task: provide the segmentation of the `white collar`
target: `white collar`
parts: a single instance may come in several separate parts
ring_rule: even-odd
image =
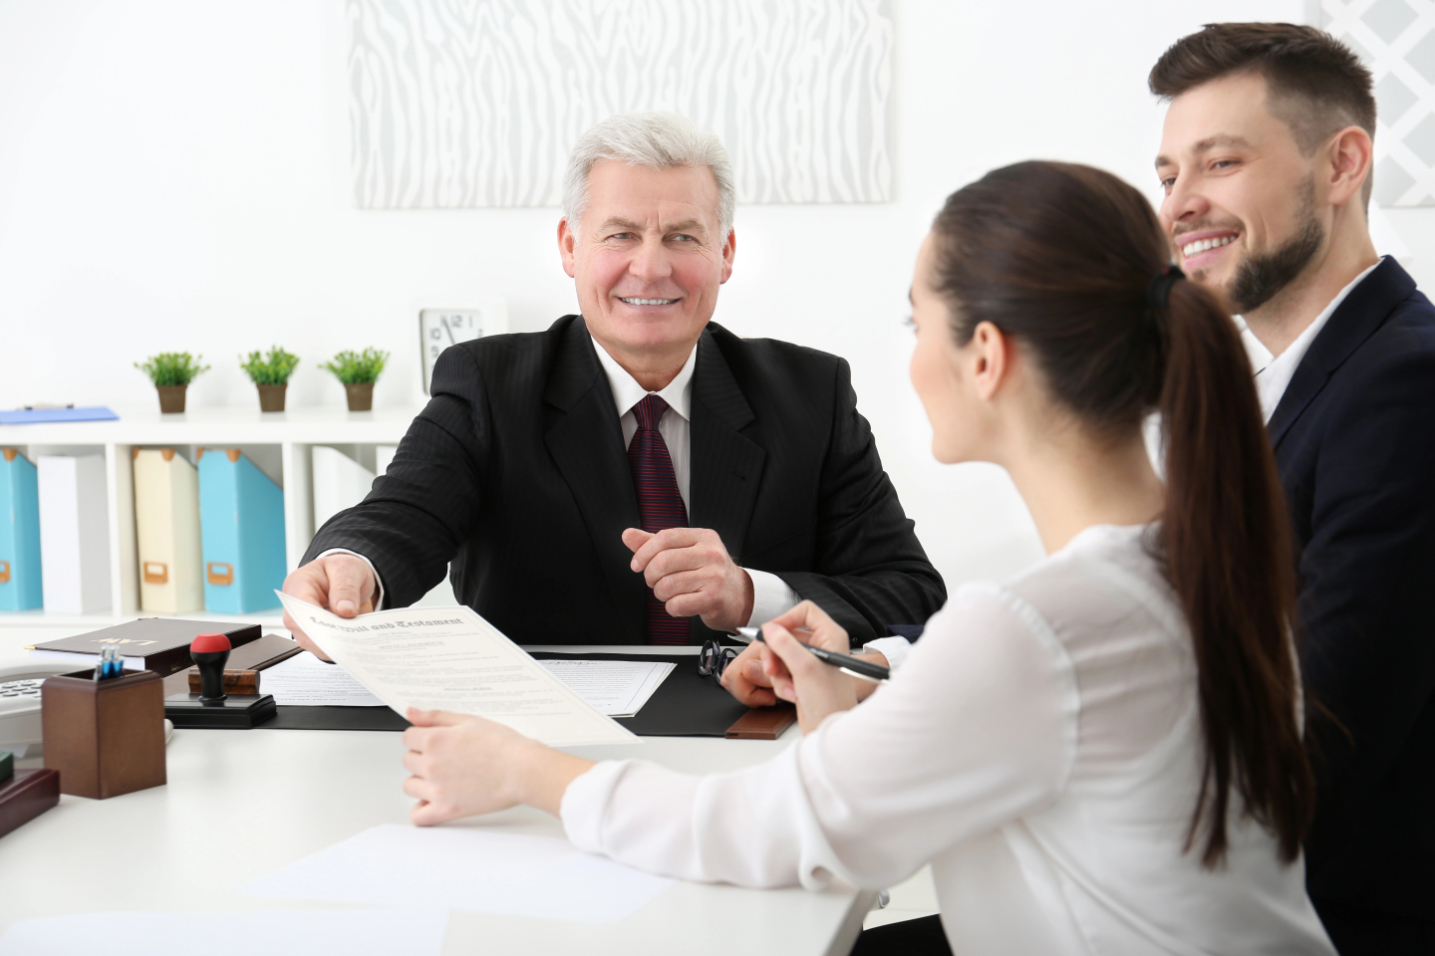
[[[1311,323],[1280,355],[1287,356],[1297,353],[1293,356],[1297,364],[1331,316],[1353,289],[1377,267],[1383,259],[1359,274],[1333,298]],[[1242,336],[1243,342],[1251,359],[1254,371],[1259,374],[1277,358],[1250,329],[1243,316],[1238,314],[1233,317]]]
[[[620,418],[649,394],[655,394],[664,400],[671,409],[687,421],[691,421],[691,383],[695,367],[697,346],[695,344],[682,368],[670,383],[660,391],[651,393],[642,387],[607,351],[603,346],[594,340],[593,345],[601,365],[608,379],[618,414]]]
[[[1363,271],[1342,289],[1282,353],[1275,355],[1253,334],[1242,316],[1235,316],[1241,337],[1251,361],[1265,418],[1269,421],[1296,371],[1313,342],[1338,308],[1359,283],[1363,281],[1384,260],[1380,261]]]

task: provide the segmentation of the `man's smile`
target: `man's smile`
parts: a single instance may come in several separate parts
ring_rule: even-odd
[[[633,306],[664,306],[673,304],[681,300],[675,298],[652,298],[630,297],[619,297],[619,300],[628,305]]]
[[[1199,269],[1208,266],[1221,255],[1219,251],[1239,238],[1239,233],[1229,230],[1217,230],[1184,235],[1176,239],[1182,258],[1184,267],[1188,269]]]

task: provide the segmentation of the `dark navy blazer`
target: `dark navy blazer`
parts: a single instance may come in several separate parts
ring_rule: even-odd
[[[1334,720],[1314,714],[1310,731],[1320,782],[1317,820],[1306,844],[1308,889],[1318,909],[1328,902],[1400,914],[1409,919],[1435,923],[1435,308],[1396,261],[1387,258],[1347,296],[1312,343],[1270,420],[1269,429],[1293,521],[1301,578],[1302,662],[1309,691]]]

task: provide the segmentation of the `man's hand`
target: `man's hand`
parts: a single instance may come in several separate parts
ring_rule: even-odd
[[[700,616],[704,624],[713,629],[727,631],[746,625],[752,613],[754,594],[752,581],[747,572],[733,562],[717,533],[711,529],[673,528],[653,534],[634,528],[623,531],[622,540],[634,553],[631,570],[643,573],[647,584],[673,617]]]
[[[786,669],[779,659],[765,643],[753,641],[735,658],[726,665],[720,679],[722,685],[740,702],[751,707],[773,706],[778,700],[772,689],[772,679],[767,672],[771,669]]]
[[[772,691],[778,698],[796,704],[799,725],[804,734],[812,732],[832,713],[853,708],[858,702],[854,680],[837,669],[820,661],[801,645],[793,632],[806,627],[800,635],[804,643],[843,653],[848,653],[848,633],[810,600],[803,603],[761,627],[769,653],[764,672],[771,681]]]
[[[353,555],[345,554],[330,554],[300,567],[287,577],[282,588],[283,592],[330,611],[340,617],[351,618],[374,610],[373,602],[377,583],[367,562]],[[286,611],[283,622],[302,646],[324,660],[331,660],[295,623]]]
[[[750,706],[772,706],[780,699],[774,691],[775,681],[781,681],[785,688],[792,688],[792,677],[782,659],[765,643],[755,641],[725,667],[720,682],[739,701]],[[846,632],[812,602],[805,602],[776,619],[774,623],[784,624],[800,611],[798,622],[787,627],[813,627],[813,633],[797,632],[795,636],[805,643],[816,644],[841,653],[848,653]],[[849,678],[852,682],[857,701],[865,700],[879,685],[859,678]],[[885,656],[877,651],[852,656],[884,666],[890,666]]]
[[[401,737],[408,750],[402,762],[412,775],[404,782],[403,791],[419,801],[411,810],[412,823],[427,827],[470,815],[493,812],[523,803],[557,815],[568,784],[593,766],[593,762],[549,748],[505,726],[474,716],[410,708],[407,717],[414,724]]]

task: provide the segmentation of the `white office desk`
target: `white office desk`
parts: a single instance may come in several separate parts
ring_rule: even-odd
[[[382,823],[407,823],[412,800],[401,793],[403,744],[398,733],[273,730],[243,731],[180,729],[167,748],[168,785],[101,801],[64,795],[58,806],[0,839],[0,931],[21,918],[110,910],[257,910],[302,907],[310,904],[235,895],[236,886]],[[680,882],[626,920],[608,926],[460,913],[451,915],[444,953],[622,953],[626,956],[716,953],[846,956],[875,895],[839,885],[817,895],[795,888],[773,891]],[[630,746],[576,748],[573,752],[595,759],[641,756],[689,773],[729,770],[765,760],[798,738],[795,726],[781,741],[743,741],[712,738],[649,738]],[[523,807],[456,825],[492,827],[503,832],[563,836],[557,819]],[[244,932],[240,916],[227,932]]]

